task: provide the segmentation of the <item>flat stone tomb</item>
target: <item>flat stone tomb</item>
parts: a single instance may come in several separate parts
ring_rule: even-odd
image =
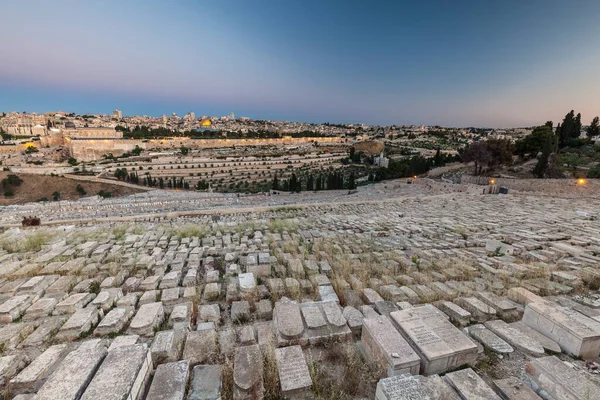
[[[421,372],[425,375],[437,374],[446,372],[473,361],[477,358],[477,345],[462,332],[448,321],[442,312],[430,304],[420,307],[392,312],[390,315],[394,323],[420,356],[421,360]]]
[[[259,345],[251,345],[249,346],[243,346],[236,349],[234,360],[234,371],[233,375],[234,385],[234,399],[240,399],[261,398],[264,392],[263,377],[263,369],[262,358]]]
[[[444,376],[444,378],[459,394],[461,399],[478,400],[502,400],[471,368],[461,370],[449,373]]]
[[[285,396],[296,395],[305,392],[309,392],[312,385],[312,381],[304,355],[300,346],[288,346],[290,347],[279,348],[275,350],[282,394]]]
[[[476,324],[465,328],[471,336],[481,343],[487,348],[497,353],[502,354],[508,354],[513,352],[514,350],[509,344],[497,335],[492,331],[488,329],[482,324]]]
[[[419,373],[420,361],[419,357],[403,337],[394,327],[388,318],[384,316],[364,318],[361,338],[361,342],[367,359],[371,362],[378,364],[388,376],[393,376],[405,373],[409,373],[415,375]]]
[[[80,398],[94,375],[98,367],[104,358],[107,352],[106,348],[100,346],[96,346],[92,348],[81,348],[68,354],[55,371],[42,386],[35,396],[35,400],[75,400]]]
[[[494,321],[489,321],[484,324],[487,328],[504,340],[509,344],[517,349],[533,356],[539,357],[545,354],[544,348],[536,339],[517,327],[509,324],[501,320],[492,320]]]
[[[109,352],[102,364],[94,376],[81,398],[83,400],[118,400],[130,398],[136,400],[144,389],[152,371],[152,363],[148,349],[145,344],[138,344],[134,345],[119,347]]]
[[[98,336],[111,334],[119,332],[123,330],[128,322],[134,314],[134,307],[118,307],[112,309],[100,322],[94,332],[94,335]]]
[[[532,388],[538,392],[544,391],[546,395],[545,398],[560,399],[578,399],[576,400],[600,399],[600,386],[595,379],[591,379],[586,373],[575,369],[565,363],[555,356],[548,356],[532,360],[526,364],[525,372],[530,384]]]
[[[31,393],[37,391],[45,381],[52,371],[53,367],[55,367],[64,355],[67,348],[67,344],[58,344],[50,347],[34,360],[29,365],[10,381],[10,390],[12,394],[25,393]]]
[[[135,334],[147,336],[152,336],[154,333],[154,328],[160,326],[164,318],[164,310],[162,302],[154,302],[142,305],[138,310],[130,325],[129,330],[130,334]]]
[[[156,369],[153,380],[145,400],[183,400],[185,394],[189,371],[189,362],[186,360],[159,365]]]
[[[309,344],[304,334],[304,325],[303,323],[299,305],[289,301],[280,301],[275,304],[273,319],[273,321],[276,328],[278,346],[293,345],[298,344],[303,345]]]
[[[415,376],[408,374],[402,374],[397,376],[382,379],[378,382],[375,395],[375,400],[432,400],[436,399],[451,400],[460,400],[458,394],[443,380],[438,375],[434,375],[426,377],[422,376]]]
[[[526,306],[522,322],[558,343],[562,350],[571,355],[579,357],[592,359],[597,357],[600,353],[600,322],[585,316],[569,308],[560,306],[553,303],[543,302],[545,303],[530,303]]]
[[[193,368],[187,398],[187,400],[217,400],[221,399],[221,365],[198,365]]]

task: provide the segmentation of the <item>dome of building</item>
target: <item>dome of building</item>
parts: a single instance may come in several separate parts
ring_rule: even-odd
[[[211,120],[207,118],[205,118],[201,120],[200,124],[204,127],[210,127],[212,124]]]

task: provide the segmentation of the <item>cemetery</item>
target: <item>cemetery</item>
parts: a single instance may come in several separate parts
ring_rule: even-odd
[[[417,179],[411,182],[387,181],[349,195],[347,190],[291,195],[242,195],[154,190],[145,193],[107,199],[92,198],[0,208],[0,391],[6,399],[30,400],[71,399],[380,399],[600,399],[600,186],[596,182],[569,190],[518,183],[506,194],[482,194],[481,186]],[[43,221],[39,226],[21,226],[23,216],[36,215]]]

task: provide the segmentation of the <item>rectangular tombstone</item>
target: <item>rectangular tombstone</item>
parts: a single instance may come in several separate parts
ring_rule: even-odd
[[[259,346],[256,344],[254,345],[238,347],[235,351],[233,381],[234,381],[233,396],[234,400],[261,398],[264,394],[263,375],[263,367],[261,351]]]
[[[206,329],[208,330],[195,331],[191,331],[187,333],[183,354],[183,359],[188,360],[192,366],[203,363],[218,354],[217,341],[217,335],[215,329]]]
[[[42,386],[35,396],[34,400],[75,400],[79,399],[88,385],[97,369],[107,353],[106,347],[98,346],[90,349],[89,348],[79,349],[69,353],[54,372]]]
[[[471,368],[461,370],[449,373],[444,376],[444,378],[458,393],[462,399],[477,400],[502,400]]]
[[[400,375],[381,379],[377,385],[375,397],[376,400],[432,400],[436,399],[451,400],[459,400],[459,397],[454,390],[437,375],[433,375],[428,377],[420,376],[415,376],[408,374],[402,374]]]
[[[573,399],[580,400],[599,399],[600,385],[593,379],[569,366],[555,356],[548,356],[540,358],[533,359],[526,364],[525,371],[528,382],[533,389],[539,393],[544,393],[547,398],[558,399]]]
[[[112,334],[121,332],[134,314],[134,307],[117,307],[108,312],[108,313],[100,322],[94,332],[94,336],[99,336]]]
[[[35,393],[41,387],[55,367],[65,354],[67,350],[66,344],[55,345],[50,347],[35,359],[29,365],[10,381],[10,392],[14,394],[29,393]]]
[[[301,346],[288,346],[290,347],[279,348],[275,350],[282,394],[287,398],[305,395],[309,392],[312,386],[312,381]]]
[[[497,391],[504,400],[540,400],[542,399],[525,383],[518,378],[514,377],[510,377],[504,379],[494,380],[493,383]]]
[[[193,368],[188,393],[186,400],[221,400],[221,365],[198,365]]]
[[[530,303],[526,306],[522,322],[551,339],[558,343],[563,351],[573,356],[591,359],[598,357],[600,353],[600,322],[585,316],[569,308],[560,306],[554,303],[546,302],[542,303]]]
[[[69,341],[75,340],[79,338],[79,336],[88,332],[97,324],[100,317],[100,311],[94,307],[81,308],[76,312],[64,323],[56,337],[56,338]]]
[[[462,332],[448,321],[443,313],[430,304],[419,307],[390,313],[393,323],[399,328],[400,333],[404,336],[419,355],[421,360],[421,374],[427,375],[444,373],[475,360],[477,356],[477,345]]]
[[[173,362],[178,360],[180,355],[186,331],[182,329],[178,330],[171,330],[158,332],[155,336],[150,350],[153,363],[155,366],[160,364]]]
[[[120,347],[110,351],[83,394],[80,400],[113,400],[130,399],[134,400],[139,399],[145,390],[145,386],[149,378],[152,371],[152,363],[148,349],[145,344],[138,344],[134,345]]]
[[[143,305],[139,308],[128,329],[129,333],[145,336],[152,336],[154,333],[154,328],[160,326],[164,318],[164,310],[162,302],[154,302],[152,303],[148,303]]]
[[[370,362],[377,363],[388,376],[393,376],[405,373],[409,373],[414,375],[419,373],[420,358],[414,351],[402,336],[395,328],[387,317],[381,316],[364,318],[362,331],[361,342],[367,358]]]
[[[188,379],[189,369],[189,362],[186,360],[159,365],[156,369],[153,380],[145,400],[183,400],[185,395],[186,387]]]
[[[278,346],[294,345],[299,344],[303,346],[307,345],[308,341],[305,335],[304,328],[299,305],[295,303],[287,301],[287,302],[280,301],[275,304],[273,316],[273,322],[276,329],[277,341]]]

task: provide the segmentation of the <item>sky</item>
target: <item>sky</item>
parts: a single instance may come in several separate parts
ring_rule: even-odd
[[[584,125],[600,112],[600,0],[421,0],[417,1],[293,0],[124,0],[83,1],[79,0],[18,0],[0,4],[0,111],[109,113],[118,108],[126,115],[153,115],[194,112],[199,116],[235,115],[263,119],[315,122],[501,127],[537,126],[551,119],[557,124],[571,108],[582,113]]]

